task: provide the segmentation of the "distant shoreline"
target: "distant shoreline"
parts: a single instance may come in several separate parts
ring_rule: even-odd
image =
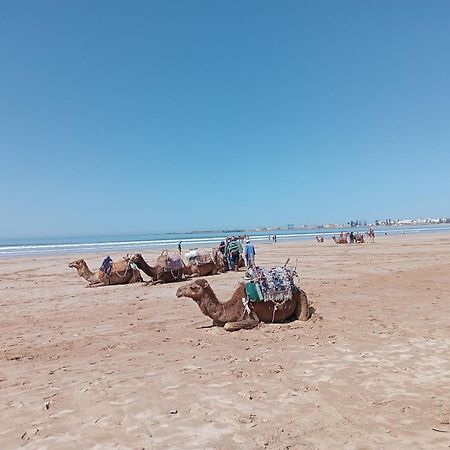
[[[10,258],[22,256],[31,256],[102,252],[106,254],[116,252],[141,252],[146,249],[161,249],[176,250],[178,243],[182,242],[183,251],[198,247],[215,246],[234,233],[216,232],[194,234],[190,233],[183,233],[170,235],[164,234],[133,236],[118,236],[114,238],[108,237],[58,239],[53,242],[49,240],[43,242],[38,240],[19,243],[8,243],[0,244],[0,258]],[[329,228],[317,228],[296,230],[246,231],[241,231],[235,235],[248,235],[251,240],[261,243],[268,242],[268,236],[276,235],[278,241],[304,241],[312,239],[319,234],[330,238],[344,230],[358,230],[364,233],[368,227],[361,226],[354,228],[349,227]],[[374,227],[376,236],[387,234],[405,234],[435,232],[450,232],[450,223],[440,225],[404,226],[395,225]]]

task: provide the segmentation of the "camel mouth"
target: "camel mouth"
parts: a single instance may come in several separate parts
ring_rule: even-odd
[[[68,266],[69,268],[73,268],[75,266],[73,262],[69,263]]]
[[[181,287],[177,289],[176,296],[179,298],[184,296],[184,291],[185,291],[184,287]]]

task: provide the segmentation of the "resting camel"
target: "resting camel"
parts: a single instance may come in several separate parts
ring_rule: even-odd
[[[133,270],[130,266],[129,262],[124,259],[120,259],[112,262],[111,273],[108,277],[103,271],[99,270],[93,272],[89,269],[85,260],[81,259],[69,263],[69,268],[75,268],[79,276],[85,279],[89,282],[88,287],[96,286],[126,284],[137,282],[141,282],[142,278],[139,270]]]
[[[355,243],[363,243],[365,242],[364,237],[364,235],[359,233],[358,232],[355,236]]]
[[[375,233],[373,229],[371,227],[367,232],[368,242],[373,243],[375,242]]]
[[[323,236],[316,236],[316,239],[318,243],[323,243],[324,241],[324,240]]]
[[[149,266],[140,253],[132,255],[129,259],[131,263],[135,263],[137,267],[150,277],[152,278],[152,284],[163,283],[167,283],[177,281],[181,281],[183,277],[183,269],[171,270],[166,270],[167,264],[167,260],[168,256],[163,252],[158,258],[155,266]]]
[[[347,235],[342,235],[338,238],[340,239],[336,239],[336,237],[334,236],[331,238],[333,239],[335,243],[340,244],[348,244]]]
[[[225,302],[219,302],[215,294],[206,279],[199,279],[178,288],[176,293],[177,297],[190,297],[197,303],[201,311],[213,320],[213,325],[217,326],[221,326],[228,331],[235,331],[241,329],[250,329],[255,327],[261,322],[269,323],[276,322],[281,322],[289,318],[293,318],[305,321],[309,319],[309,307],[307,297],[304,291],[299,289],[293,294],[293,298],[282,303],[274,303],[270,301],[264,302],[249,302],[247,308],[242,300],[246,298],[244,283],[241,283],[232,295],[231,299]]]

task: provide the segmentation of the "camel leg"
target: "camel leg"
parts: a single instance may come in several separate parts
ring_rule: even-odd
[[[97,281],[93,281],[95,282],[91,282],[87,285],[85,286],[88,288],[102,286],[104,286],[103,282]]]
[[[228,322],[224,325],[224,329],[228,331],[236,331],[242,329],[251,329],[255,327],[259,324],[259,320],[256,316],[252,315],[251,316],[243,320],[234,322]]]
[[[295,310],[294,314],[296,319],[303,321],[307,321],[309,317],[309,306],[306,293],[303,290],[299,289],[299,299],[297,299],[296,309]]]
[[[148,281],[144,283],[144,286],[152,285],[152,286],[157,284],[161,284],[163,282],[160,280],[155,280],[157,281],[150,280],[152,281]]]

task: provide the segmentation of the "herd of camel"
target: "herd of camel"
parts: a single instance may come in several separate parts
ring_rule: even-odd
[[[358,232],[353,235],[353,239],[350,237],[351,233],[347,232],[341,232],[339,237],[332,236],[333,241],[337,244],[348,244],[353,242],[357,244],[366,242],[363,234]],[[366,234],[368,242],[374,243],[375,239],[375,233],[370,229]],[[317,242],[321,243],[325,242],[323,236],[316,236]]]
[[[167,251],[163,251],[156,261],[155,266],[150,266],[144,259],[141,254],[136,254],[112,261],[109,273],[99,270],[92,272],[82,258],[70,263],[68,267],[76,269],[78,275],[88,281],[87,287],[123,284],[142,282],[141,270],[152,279],[151,284],[174,282],[197,276],[195,280],[178,288],[176,293],[177,297],[187,297],[193,299],[203,313],[212,319],[214,326],[220,326],[229,331],[254,328],[261,322],[270,323],[296,319],[304,321],[308,320],[311,314],[306,293],[298,287],[293,291],[292,298],[288,299],[281,303],[269,301],[251,302],[246,301],[245,285],[242,281],[228,301],[219,301],[207,280],[199,277],[216,274],[228,270],[221,254],[214,248],[201,263],[191,261],[183,264],[182,269],[168,269],[170,258]],[[243,258],[238,265],[245,266]]]

